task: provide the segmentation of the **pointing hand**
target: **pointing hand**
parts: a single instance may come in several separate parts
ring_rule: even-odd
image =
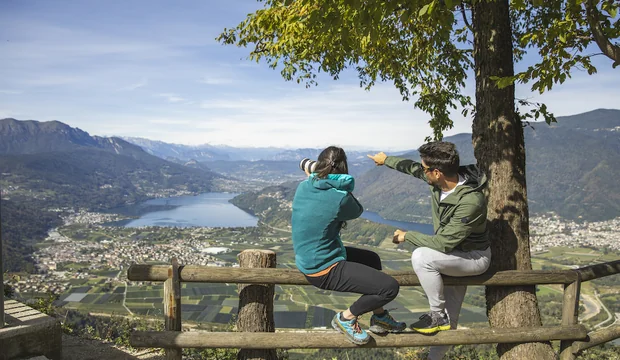
[[[380,166],[384,164],[387,157],[387,156],[384,152],[380,152],[374,155],[367,155],[368,157],[374,161],[377,166]]]

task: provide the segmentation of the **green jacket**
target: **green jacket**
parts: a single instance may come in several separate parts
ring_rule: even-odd
[[[485,250],[490,244],[488,237],[487,222],[487,202],[482,190],[487,184],[486,175],[475,165],[468,165],[459,167],[459,174],[466,178],[466,182],[440,202],[441,189],[431,186],[432,200],[432,214],[434,230],[434,235],[428,235],[412,231],[406,233],[405,240],[418,247],[428,247],[446,253],[455,249],[463,251],[480,250]],[[390,156],[385,160],[385,165],[400,172],[414,176],[422,180],[427,181],[422,165],[416,161]]]

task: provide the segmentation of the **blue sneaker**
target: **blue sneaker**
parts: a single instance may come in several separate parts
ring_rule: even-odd
[[[370,339],[369,334],[364,330],[360,328],[357,318],[350,320],[341,321],[341,313],[336,313],[332,320],[332,327],[338,331],[344,334],[348,340],[355,344],[360,345],[366,344]]]
[[[383,314],[379,316],[375,314],[373,314],[370,320],[370,326],[369,330],[376,334],[395,333],[403,332],[406,328],[406,323],[397,321],[390,315],[388,310],[385,310]]]

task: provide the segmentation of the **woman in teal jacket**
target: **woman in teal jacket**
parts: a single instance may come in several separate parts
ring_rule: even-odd
[[[347,310],[337,313],[332,320],[332,326],[355,344],[365,344],[371,339],[365,330],[360,328],[357,319],[360,315],[372,311],[370,331],[377,333],[399,332],[407,328],[405,323],[395,321],[383,306],[392,301],[399,293],[399,285],[395,279],[381,271],[381,261],[378,255],[372,251],[343,246],[340,236],[340,230],[346,226],[346,221],[357,218],[363,213],[363,207],[352,194],[354,187],[354,178],[348,174],[347,158],[343,149],[332,146],[322,151],[318,158],[315,170],[307,179],[299,184],[292,204],[292,235],[296,266],[313,286],[321,289],[362,294]]]

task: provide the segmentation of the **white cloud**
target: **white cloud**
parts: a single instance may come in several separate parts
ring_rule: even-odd
[[[188,100],[176,94],[168,93],[161,93],[163,94],[158,94],[159,97],[164,97],[170,103],[179,103],[181,102],[188,103]]]
[[[132,91],[145,86],[148,85],[148,79],[144,78],[140,80],[127,86],[120,88],[119,91]]]
[[[220,85],[231,84],[234,82],[233,79],[229,78],[219,77],[214,77],[204,76],[199,82],[204,84],[211,85]]]

